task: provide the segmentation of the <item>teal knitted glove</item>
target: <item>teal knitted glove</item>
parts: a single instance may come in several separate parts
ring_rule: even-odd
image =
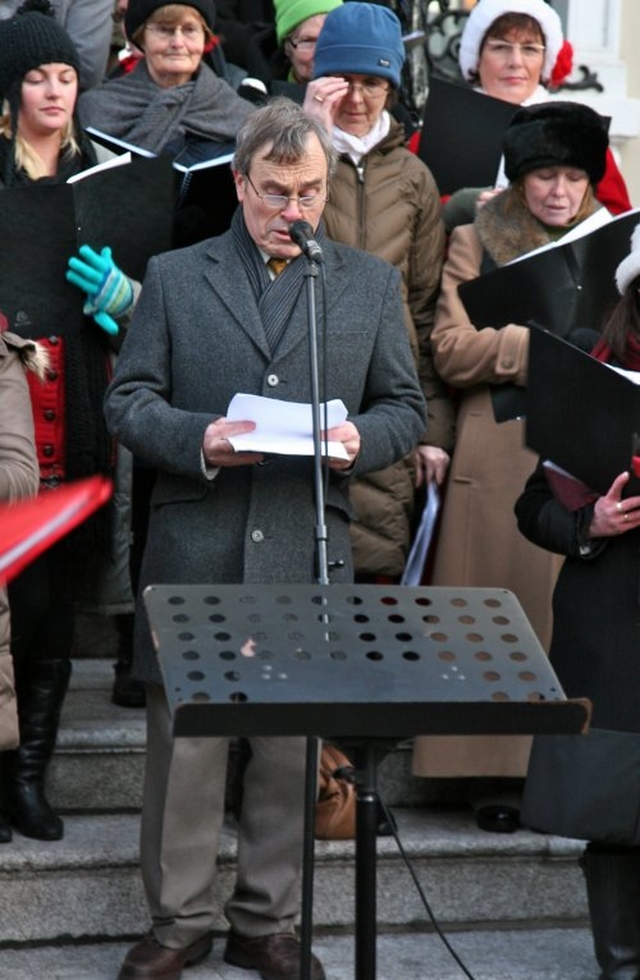
[[[66,279],[88,294],[82,310],[87,315],[93,317],[96,323],[108,333],[114,335],[118,333],[119,327],[113,318],[123,315],[129,310],[133,302],[133,289],[129,278],[114,264],[110,247],[104,247],[98,255],[89,245],[82,245],[79,250],[80,258],[73,256],[69,258]]]

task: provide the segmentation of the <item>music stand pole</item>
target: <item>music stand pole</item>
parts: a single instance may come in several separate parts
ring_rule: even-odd
[[[315,523],[314,527],[315,563],[316,581],[323,586],[329,584],[327,541],[328,535],[326,524],[322,464],[321,424],[315,284],[318,276],[318,266],[313,259],[307,258],[305,274],[309,339],[309,355],[314,458]],[[303,863],[300,935],[300,980],[310,980],[313,914],[313,887],[315,856],[315,812],[317,796],[318,738],[307,737],[304,818]]]

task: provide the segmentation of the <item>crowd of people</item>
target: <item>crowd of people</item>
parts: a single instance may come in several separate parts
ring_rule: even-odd
[[[462,187],[444,202],[432,173],[409,146],[416,123],[402,106],[403,41],[400,22],[390,6],[351,0],[275,0],[271,2],[11,0],[0,9],[0,191],[55,188],[114,155],[90,138],[97,132],[154,156],[229,151],[236,210],[224,234],[149,256],[143,278],[114,259],[114,241],[79,241],[59,282],[75,299],[79,315],[60,320],[18,309],[0,313],[0,497],[10,502],[98,472],[111,478],[126,506],[104,508],[22,571],[0,595],[0,842],[10,843],[14,831],[39,840],[60,840],[65,826],[46,798],[46,778],[71,672],[78,611],[91,592],[97,606],[105,568],[125,553],[115,604],[120,633],[113,698],[120,705],[146,707],[147,747],[141,830],[141,868],[151,921],[151,931],[127,952],[118,980],[176,980],[212,949],[217,846],[224,816],[229,739],[175,737],[143,601],[137,601],[148,584],[317,582],[313,459],[240,449],[234,442],[256,424],[225,417],[236,392],[308,403],[308,264],[320,261],[325,288],[316,295],[324,397],[344,401],[348,419],[325,433],[341,449],[323,460],[331,582],[400,583],[428,487],[438,487],[444,503],[423,584],[506,588],[515,593],[568,694],[593,701],[593,731],[585,738],[516,737],[416,738],[413,765],[416,776],[467,777],[478,824],[485,831],[510,832],[522,825],[588,840],[583,863],[597,960],[604,980],[640,978],[640,902],[634,653],[638,636],[637,554],[640,501],[621,472],[607,491],[568,507],[525,442],[522,418],[496,422],[493,395],[504,386],[528,384],[529,324],[475,328],[458,288],[600,219],[632,208],[599,113],[551,91],[571,65],[559,15],[543,0],[479,0],[467,17],[459,48],[461,82],[517,107],[502,137],[495,187]],[[295,930],[300,904],[307,748],[301,737],[248,737],[239,813],[237,877],[227,902],[225,960],[269,980],[298,980],[301,954]],[[605,324],[593,324],[593,357],[636,372],[640,367],[640,231],[615,274],[621,301]],[[311,980],[324,980],[323,965],[311,955]],[[292,231],[300,221],[313,252]]]

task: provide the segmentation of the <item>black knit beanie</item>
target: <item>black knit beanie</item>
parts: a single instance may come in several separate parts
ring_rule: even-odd
[[[6,157],[3,179],[7,188],[14,183],[13,168],[16,136],[20,108],[22,81],[27,73],[41,65],[55,63],[70,65],[79,75],[80,67],[80,58],[70,37],[54,18],[54,12],[48,0],[26,0],[12,17],[0,22],[0,105],[5,99],[9,105],[11,116],[11,145]]]
[[[213,34],[215,25],[216,13],[214,0],[129,0],[125,15],[124,25],[127,37],[131,39],[135,33],[152,15],[157,10],[167,5],[175,3],[193,8],[201,14],[210,30]]]
[[[9,100],[14,118],[19,107],[21,82],[27,73],[40,65],[54,63],[69,64],[79,73],[80,67],[80,58],[70,37],[54,18],[54,12],[48,0],[26,0],[11,18],[0,22],[0,96]]]
[[[506,176],[512,182],[523,175],[537,169],[553,166],[575,167],[586,172],[592,185],[597,185],[604,175],[608,142],[606,121],[595,111],[584,104],[565,101],[552,101],[520,108],[513,116],[503,138],[503,148]]]

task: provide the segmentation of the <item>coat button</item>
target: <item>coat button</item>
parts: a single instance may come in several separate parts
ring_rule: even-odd
[[[507,369],[511,369],[514,365],[514,361],[513,359],[509,357],[505,357],[502,362],[502,364],[503,368]]]
[[[49,369],[46,373],[47,380],[54,383],[58,378],[58,372],[54,369]]]
[[[271,387],[276,387],[279,383],[279,377],[275,374],[270,374],[267,378],[267,385]]]
[[[51,335],[48,339],[49,343],[53,346],[57,346],[59,343],[59,337],[55,335]]]
[[[44,417],[46,421],[52,421],[56,419],[56,414],[55,410],[51,409],[46,409],[44,412]]]
[[[44,444],[42,451],[44,458],[49,458],[53,456],[55,452],[54,446],[50,444]]]
[[[264,539],[264,533],[260,530],[257,529],[251,532],[251,538],[254,543],[261,543]]]

